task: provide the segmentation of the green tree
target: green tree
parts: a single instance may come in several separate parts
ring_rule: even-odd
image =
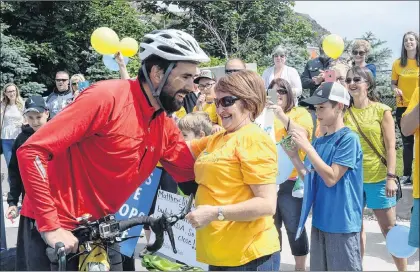
[[[3,86],[8,83],[12,82],[18,85],[21,90],[23,96],[28,96],[34,94],[42,94],[45,90],[45,85],[30,81],[30,76],[38,71],[30,61],[27,52],[22,41],[14,37],[3,34],[3,31],[7,29],[7,25],[1,24],[1,39],[2,43],[0,51],[0,84]]]
[[[2,20],[11,26],[6,34],[18,37],[24,41],[30,59],[39,70],[36,74],[31,75],[31,80],[44,83],[50,88],[54,86],[54,75],[57,70],[66,69],[72,74],[77,73],[85,74],[90,79],[114,77],[114,75],[101,64],[102,60],[93,50],[90,46],[90,35],[98,27],[107,26],[114,30],[120,38],[131,37],[139,41],[146,32],[154,28],[153,24],[140,20],[140,15],[130,2],[105,0],[92,0],[94,1],[65,2],[49,2],[45,1],[31,2],[9,2],[7,8],[2,8]]]

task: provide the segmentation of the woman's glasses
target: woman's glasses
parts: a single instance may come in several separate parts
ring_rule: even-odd
[[[352,54],[356,56],[356,55],[363,56],[367,53],[364,51],[360,51],[354,50],[353,49]]]
[[[221,105],[223,107],[229,107],[235,104],[236,100],[237,101],[241,99],[234,96],[226,96],[220,99],[215,98],[214,101],[217,109]]]
[[[355,77],[353,78],[346,78],[345,83],[348,84],[352,83],[353,81],[356,84],[362,83],[363,81],[364,80],[360,77]]]

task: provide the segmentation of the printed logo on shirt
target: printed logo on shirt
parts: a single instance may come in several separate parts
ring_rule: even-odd
[[[317,95],[322,96],[323,93],[321,89],[317,94]]]

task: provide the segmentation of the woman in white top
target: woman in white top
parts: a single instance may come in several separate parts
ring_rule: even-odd
[[[9,165],[10,160],[12,152],[12,147],[16,138],[21,132],[21,128],[23,124],[24,120],[23,115],[24,105],[24,101],[20,95],[20,91],[16,85],[12,83],[7,83],[4,87],[1,94],[1,109],[0,114],[1,134],[1,138],[2,150],[5,157],[7,166]]]
[[[262,77],[264,79],[266,90],[273,79],[281,78],[287,80],[291,86],[294,94],[295,100],[295,105],[297,105],[298,99],[302,93],[302,87],[301,80],[299,74],[295,68],[290,67],[286,65],[286,61],[287,57],[286,55],[286,51],[283,47],[279,45],[279,46],[275,47],[272,53],[273,60],[274,62],[274,66],[268,68],[263,72]]]

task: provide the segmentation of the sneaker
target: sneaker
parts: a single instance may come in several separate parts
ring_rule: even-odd
[[[410,185],[412,184],[411,177],[409,176],[402,176],[400,179],[400,183],[404,185]]]

